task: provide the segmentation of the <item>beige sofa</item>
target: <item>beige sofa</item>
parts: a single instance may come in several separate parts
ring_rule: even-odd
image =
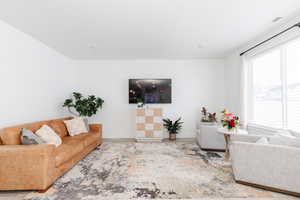
[[[263,136],[251,135],[245,136],[234,136],[231,141],[230,150],[233,171],[236,182],[278,192],[287,193],[296,196],[300,196],[300,169],[299,165],[300,161],[300,148],[287,146],[264,144],[260,144],[254,143]]]
[[[102,126],[99,124],[94,124],[90,125],[90,133],[87,133],[72,137],[67,135],[68,133],[63,121],[72,118],[62,118],[53,120],[43,121],[10,127],[2,129],[0,133],[0,190],[38,190],[42,192],[47,190],[57,178],[61,176],[94,149],[103,142],[101,136],[102,130]],[[53,145],[41,144],[43,145],[21,145],[20,136],[21,128],[26,128],[34,132],[40,128],[43,124],[46,124],[52,128],[62,139],[62,144],[57,148]]]

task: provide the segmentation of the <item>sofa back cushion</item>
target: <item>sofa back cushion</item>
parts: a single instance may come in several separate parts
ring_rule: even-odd
[[[55,130],[52,126],[55,125],[60,124],[64,125],[63,122],[64,120],[68,120],[72,118],[69,117],[67,118],[62,118],[53,120],[49,120],[31,123],[4,128],[0,134],[0,137],[4,145],[20,145],[21,143],[21,129],[24,128],[25,128],[33,132],[35,132],[44,125],[47,125],[54,129],[60,136],[60,137],[64,137],[67,133],[63,128],[60,128],[59,131]]]
[[[271,137],[269,143],[274,145],[278,145],[289,146],[296,147],[300,148],[300,139],[295,137],[294,138],[281,135],[276,135],[278,136]]]
[[[52,120],[49,124],[50,127],[62,138],[68,135],[68,131],[66,126],[63,121],[65,120]],[[70,119],[69,117],[68,119]]]

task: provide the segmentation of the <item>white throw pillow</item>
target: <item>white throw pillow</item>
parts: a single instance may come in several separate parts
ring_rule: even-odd
[[[300,138],[300,132],[298,132],[290,130],[290,131],[294,137],[299,138]]]
[[[268,139],[266,137],[262,137],[255,142],[258,144],[269,144]]]
[[[62,141],[58,134],[52,129],[48,126],[47,125],[43,125],[40,129],[35,132],[35,134],[41,138],[45,143],[50,144],[54,144],[57,148],[62,142]]]
[[[75,118],[71,120],[67,120],[63,122],[65,123],[70,136],[73,136],[78,135],[82,133],[87,133],[88,131],[86,124],[82,118]]]
[[[270,144],[279,145],[290,146],[295,147],[299,147],[300,149],[300,139],[298,138],[293,137],[295,138],[293,138],[289,136],[277,135],[278,136],[271,137],[269,142]]]
[[[278,130],[276,134],[279,135],[286,136],[287,137],[294,138],[294,137],[290,131],[289,130],[281,129],[279,130]]]

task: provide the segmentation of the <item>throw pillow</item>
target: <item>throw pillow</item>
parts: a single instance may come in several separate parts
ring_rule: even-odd
[[[87,118],[83,118],[83,120],[85,124],[87,131],[87,132],[91,132],[90,131],[88,120]]]
[[[36,131],[36,135],[37,135],[44,141],[46,142],[44,143],[50,144],[54,144],[57,148],[62,142],[62,141],[58,134],[54,133],[56,132],[48,126],[47,125],[43,125],[40,129]]]
[[[299,138],[300,138],[300,132],[292,131],[293,130],[290,131],[294,137]]]
[[[71,120],[67,120],[63,122],[65,123],[70,136],[73,136],[78,135],[82,133],[87,133],[88,131],[85,123],[83,119],[81,118],[75,118]]]
[[[25,128],[22,128],[21,131],[21,143],[24,145],[42,144],[46,143],[38,136],[31,131]]]
[[[276,134],[279,135],[285,136],[288,137],[294,138],[294,137],[290,131],[288,130],[287,130],[282,129],[278,130]]]
[[[270,142],[269,142],[270,144],[279,145],[287,146],[298,147],[300,148],[300,139],[298,138],[293,138],[281,135],[278,135],[270,138]]]
[[[269,144],[268,139],[266,137],[262,137],[255,142],[258,144]]]

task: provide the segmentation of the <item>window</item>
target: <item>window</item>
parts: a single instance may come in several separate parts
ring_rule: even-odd
[[[300,131],[300,55],[300,40],[298,39],[266,52],[251,59],[250,74],[250,88],[249,95],[250,99],[249,104],[249,118],[251,123],[262,125],[274,128],[278,128],[291,129],[296,131]]]
[[[287,84],[287,128],[293,130],[300,131],[300,55],[300,40],[296,40],[286,46],[286,68],[287,80],[286,78]]]

